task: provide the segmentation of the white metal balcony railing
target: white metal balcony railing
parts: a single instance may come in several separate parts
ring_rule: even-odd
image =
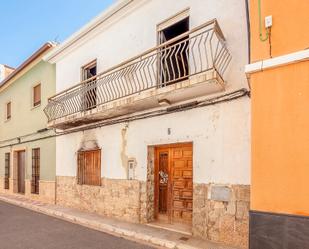
[[[76,113],[86,111],[115,100],[132,95],[151,88],[161,88],[179,81],[187,79],[192,76],[198,74],[211,70],[216,70],[221,79],[231,59],[231,55],[225,45],[225,39],[219,26],[215,19],[204,24],[166,42],[137,56],[76,85],[49,98],[48,103],[44,110],[49,122]]]

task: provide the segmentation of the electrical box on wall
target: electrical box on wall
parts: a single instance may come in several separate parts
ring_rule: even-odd
[[[128,160],[128,172],[127,176],[129,180],[133,180],[135,176],[135,164],[136,166],[135,160],[131,159],[132,160]]]
[[[265,19],[265,28],[269,28],[272,27],[272,16],[270,15],[271,16],[266,16]]]

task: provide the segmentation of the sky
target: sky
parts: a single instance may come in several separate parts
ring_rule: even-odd
[[[16,68],[47,41],[53,41],[62,42],[67,38],[113,3],[116,0],[10,0],[8,1],[0,0],[0,64],[5,64]]]

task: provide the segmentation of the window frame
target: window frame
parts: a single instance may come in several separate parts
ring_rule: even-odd
[[[97,81],[98,70],[97,59],[95,59],[81,67],[81,81],[83,85],[87,90],[83,93],[81,109],[81,111],[87,111],[93,109],[97,107],[97,97],[98,99],[97,90]],[[88,77],[87,74],[88,70],[95,67],[96,73],[94,76]]]
[[[32,98],[31,102],[32,104],[32,108],[36,108],[40,106],[42,102],[42,86],[41,82],[39,82],[32,86]],[[40,100],[37,102],[35,102],[35,89],[36,87],[40,87]]]
[[[79,185],[100,186],[101,186],[101,149],[95,149],[91,150],[82,150],[77,152],[77,184]],[[86,165],[86,155],[90,153],[91,155],[92,153],[92,165]],[[86,177],[94,176],[94,174],[96,179],[89,179]],[[95,161],[96,163],[95,156],[97,156],[97,162],[97,166],[94,165]],[[97,172],[91,172],[91,168],[93,170],[97,170]],[[88,173],[92,173],[88,175],[85,174]]]
[[[169,28],[185,20],[189,21],[188,22],[188,31],[190,31],[190,27],[191,17],[190,8],[187,8],[180,11],[164,20],[157,24],[156,28],[157,46],[163,44],[168,41],[163,41],[162,38],[164,35],[164,31]],[[167,64],[161,62],[162,59],[159,52],[157,59],[157,86],[158,88],[163,87],[167,85],[166,82],[166,76],[164,66],[165,68]],[[167,83],[169,84],[173,84],[178,82],[179,81],[187,79],[189,75],[189,67],[184,75],[183,73],[184,76],[183,76],[178,79],[175,79]],[[166,47],[162,48],[161,51],[164,50],[163,51],[170,46],[174,45],[172,44],[171,44]],[[189,60],[189,58],[186,59]]]
[[[10,180],[10,172],[11,154],[10,152],[6,152],[5,155],[5,164],[4,181],[4,189],[10,189],[9,178]]]
[[[12,103],[13,102],[9,101],[5,103],[5,120],[7,121],[11,120],[12,116]],[[9,111],[10,109],[10,115],[8,115],[8,106],[10,106]]]
[[[32,151],[32,162],[31,181],[31,193],[34,194],[39,194],[40,190],[39,192],[40,171],[41,152],[40,148],[33,148]]]
[[[98,73],[97,60],[98,59],[95,59],[91,61],[81,67],[81,81],[84,82],[82,81],[86,81],[90,78],[87,79],[86,74],[85,76],[86,70],[87,70],[95,66],[96,68],[96,75],[92,77],[98,76],[97,75]]]

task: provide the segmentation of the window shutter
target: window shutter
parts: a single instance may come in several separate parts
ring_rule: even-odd
[[[77,184],[80,184],[99,186],[101,185],[101,150],[95,150],[93,151],[88,151],[78,152],[77,165]]]
[[[83,184],[83,176],[84,172],[83,174],[84,168],[84,152],[78,152],[78,160],[77,165],[78,163],[77,172],[77,184]]]
[[[41,102],[41,84],[38,85],[33,88],[33,105],[36,106],[40,104]]]
[[[10,119],[11,117],[11,102],[7,103],[7,119]]]
[[[95,178],[93,184],[95,185],[99,185],[100,187],[101,183],[101,152],[100,150],[93,152],[93,165],[95,174]]]

